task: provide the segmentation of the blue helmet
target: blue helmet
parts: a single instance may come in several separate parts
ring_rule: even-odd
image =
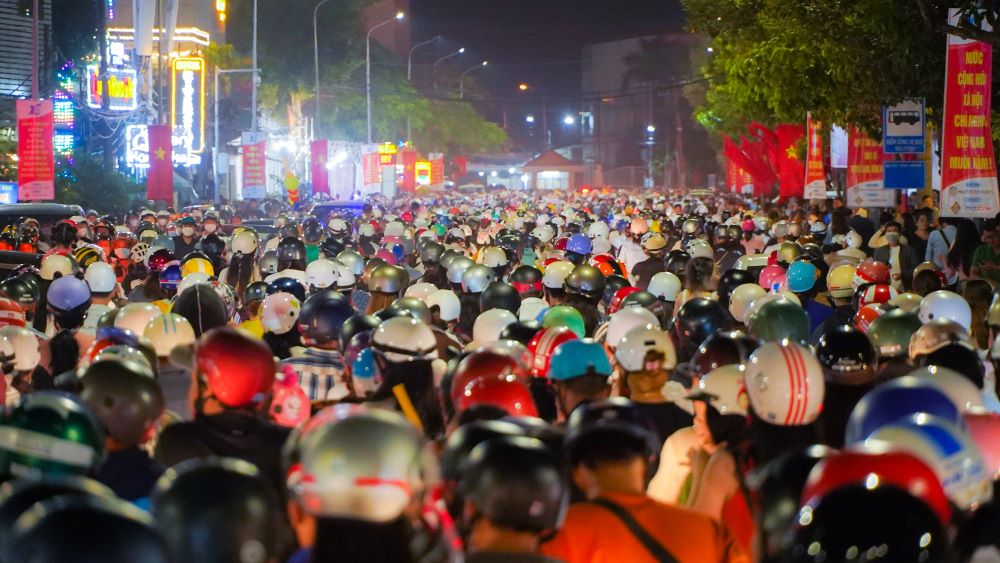
[[[166,266],[159,274],[159,282],[162,289],[176,290],[183,276],[180,264],[175,262]]]
[[[795,293],[803,293],[812,290],[819,275],[818,269],[810,262],[803,260],[797,260],[790,265],[786,273],[786,281],[788,289]]]
[[[74,276],[63,276],[53,281],[46,292],[47,304],[50,312],[57,316],[83,314],[91,306],[91,292],[87,282]]]
[[[591,239],[583,234],[578,233],[573,235],[567,240],[566,251],[582,255],[588,255],[591,253],[592,247]]]
[[[940,417],[959,426],[964,426],[963,418],[956,404],[931,381],[910,376],[905,376],[882,384],[865,394],[855,406],[848,420],[845,435],[845,444],[854,444],[862,442],[880,428],[914,414],[924,413]]]
[[[600,375],[606,377],[610,377],[612,373],[612,367],[603,346],[591,339],[579,339],[565,342],[559,345],[555,350],[551,358],[549,366],[548,377],[556,381],[573,379],[587,375]]]

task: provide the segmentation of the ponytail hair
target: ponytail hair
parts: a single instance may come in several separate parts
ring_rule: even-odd
[[[51,354],[51,374],[56,375],[75,370],[79,361],[80,352],[79,345],[72,331],[63,327],[53,336],[49,343]]]

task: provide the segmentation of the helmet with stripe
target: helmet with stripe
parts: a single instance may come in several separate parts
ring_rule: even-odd
[[[796,343],[785,340],[781,342],[769,342],[754,351],[747,362],[744,380],[753,411],[765,422],[781,426],[800,426],[810,424],[816,420],[822,408],[825,388],[822,368],[809,349]]]

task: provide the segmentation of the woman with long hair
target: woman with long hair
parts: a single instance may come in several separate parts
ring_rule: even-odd
[[[972,257],[976,249],[981,243],[979,233],[974,223],[968,219],[956,219],[957,231],[946,258],[946,274],[950,280],[956,273],[960,282],[969,279],[971,272]]]
[[[715,290],[715,281],[713,277],[715,266],[711,258],[699,257],[690,260],[685,269],[684,289],[680,292],[675,303],[673,314],[675,318],[680,309],[688,300],[698,297],[705,297],[712,298]]]

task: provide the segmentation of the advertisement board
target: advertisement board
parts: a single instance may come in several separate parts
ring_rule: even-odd
[[[174,60],[171,79],[171,124],[175,133],[184,139],[182,146],[190,153],[199,153],[204,150],[205,128],[205,61],[200,58],[178,58]]]
[[[130,68],[109,68],[107,83],[110,95],[109,110],[128,111],[136,109],[137,105],[137,72]],[[86,68],[86,100],[88,107],[95,108],[103,108],[103,99],[104,81],[100,78],[99,66],[91,65]]]

